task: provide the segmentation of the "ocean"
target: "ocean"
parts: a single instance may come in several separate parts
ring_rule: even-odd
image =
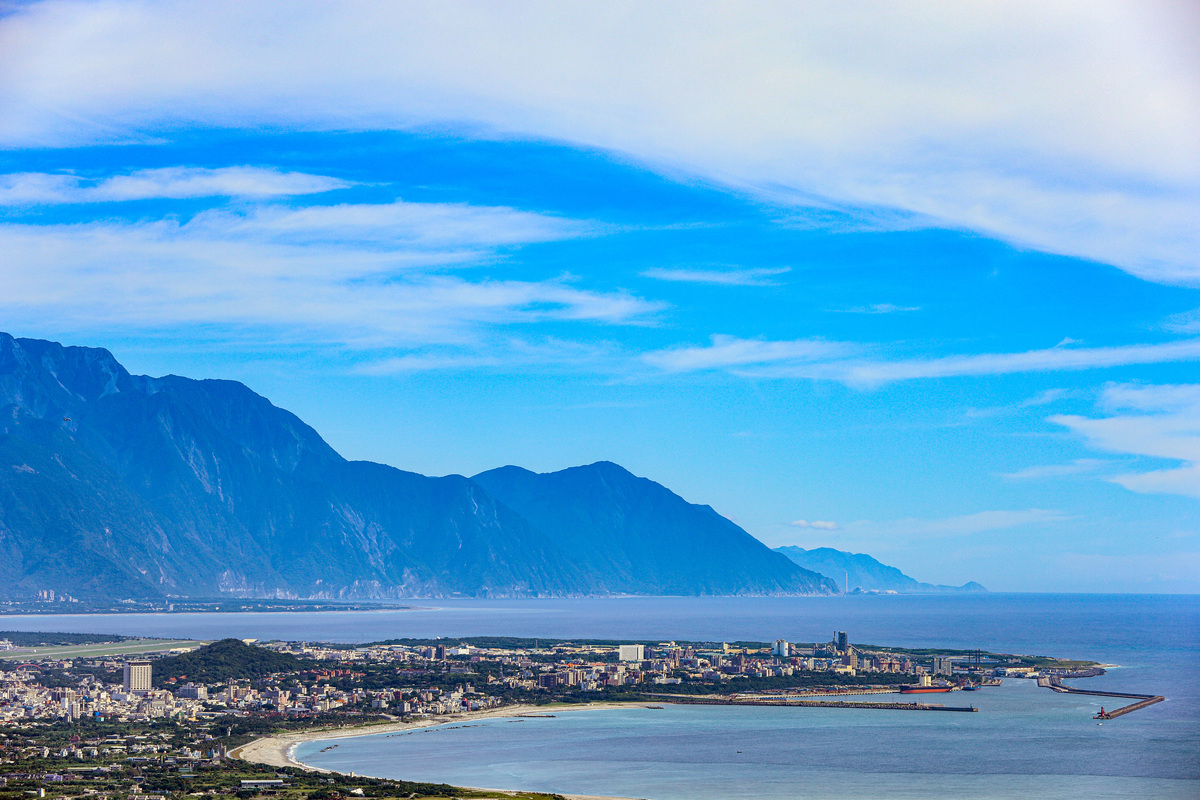
[[[1091,715],[1110,699],[1056,694],[1022,679],[1006,679],[1002,687],[951,695],[947,705],[976,704],[979,714],[806,708],[665,707],[557,712],[553,719],[501,719],[445,725],[416,732],[339,740],[331,751],[316,742],[301,746],[296,756],[313,765],[361,774],[482,786],[670,800],[732,798],[1200,798],[1200,596],[985,594],[980,595],[805,598],[626,598],[422,601],[412,610],[332,613],[65,615],[0,617],[0,629],[99,632],[210,639],[225,636],[353,642],[399,637],[494,635],[667,640],[827,640],[835,630],[848,630],[852,643],[967,648],[1089,659],[1118,665],[1102,677],[1077,682],[1084,687],[1166,695],[1165,702],[1097,726]]]

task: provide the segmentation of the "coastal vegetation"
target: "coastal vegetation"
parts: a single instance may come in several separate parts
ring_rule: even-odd
[[[223,755],[263,732],[239,729],[233,718],[218,718],[202,722],[165,720],[145,723],[82,720],[74,722],[35,723],[0,733],[0,772],[6,777],[0,788],[0,800],[25,800],[51,790],[57,799],[120,795],[165,798],[207,796],[246,800],[269,795],[274,800],[352,800],[356,798],[516,798],[520,800],[562,800],[558,795],[535,793],[504,794],[459,788],[447,784],[355,777],[334,773],[317,773],[291,767],[272,767]],[[279,782],[266,784],[244,783],[254,781]]]
[[[259,678],[272,674],[298,671],[313,663],[289,654],[249,645],[238,639],[227,638],[199,648],[190,652],[155,660],[153,675],[156,687],[184,680],[205,684],[210,683]]]

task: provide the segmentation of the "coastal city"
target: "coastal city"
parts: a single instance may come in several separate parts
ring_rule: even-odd
[[[0,722],[52,719],[152,720],[166,718],[199,719],[230,715],[268,714],[297,719],[351,708],[360,713],[402,717],[450,714],[496,707],[509,702],[542,702],[591,694],[603,699],[624,694],[716,693],[793,689],[815,694],[880,691],[935,692],[977,687],[998,676],[1036,677],[1074,672],[1069,668],[1049,668],[1028,657],[973,653],[962,655],[918,655],[905,651],[870,649],[850,644],[846,632],[836,632],[828,643],[796,644],[781,639],[769,644],[632,643],[523,643],[511,646],[479,646],[464,642],[425,644],[385,643],[354,647],[321,644],[227,640],[205,648],[176,647],[133,660],[106,656],[20,662],[21,648],[0,640],[0,706]],[[174,667],[181,657],[206,651],[210,657],[231,650],[251,664],[257,651],[283,656],[277,671],[251,676],[252,668],[206,682],[175,670],[155,681],[155,664]]]
[[[626,704],[647,709],[682,703],[784,705],[912,710],[977,711],[975,707],[926,702],[924,695],[982,690],[1010,677],[1051,681],[1064,692],[1062,679],[1103,673],[1095,663],[978,651],[915,650],[852,644],[846,632],[836,631],[826,642],[652,642],[556,641],[495,637],[386,641],[363,645],[225,639],[210,643],[64,634],[10,634],[0,641],[0,800],[25,800],[30,797],[160,800],[208,794],[235,794],[242,800],[263,795],[312,800],[355,797],[547,797],[536,793],[479,794],[453,787],[311,771],[280,748],[259,746],[289,736],[316,738],[422,726],[489,715],[544,716],[546,710]],[[916,698],[867,703],[854,696],[916,694]]]

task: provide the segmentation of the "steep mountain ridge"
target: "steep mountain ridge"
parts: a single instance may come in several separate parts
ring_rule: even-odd
[[[760,558],[761,543],[708,506],[691,504],[658,483],[634,475],[610,461],[543,474],[510,465],[476,475],[472,479],[551,537],[575,563],[587,566],[604,590],[616,593],[651,592],[665,594],[691,593],[708,594],[773,593],[776,587],[797,579],[787,558]],[[806,571],[800,577],[810,593],[837,593],[836,584]],[[676,566],[685,560],[690,567],[685,577]],[[671,536],[653,536],[653,532],[670,532]]]
[[[766,565],[766,577],[750,583],[721,582],[691,570],[686,558],[651,561],[638,556],[639,537],[616,536],[584,561],[558,541],[560,532],[544,530],[474,481],[461,476],[428,477],[378,464],[346,461],[300,419],[236,382],[130,375],[106,349],[74,347],[0,334],[0,597],[27,597],[42,589],[94,597],[210,596],[225,593],[253,596],[318,597],[526,596],[665,591],[693,595],[726,585],[729,592],[800,593],[830,589],[781,558],[711,510],[715,550],[732,547],[749,566]],[[586,516],[619,520],[628,513],[617,495],[595,492],[594,501],[613,506],[586,510]],[[654,541],[651,551],[670,550],[681,530],[642,528],[638,535]]]

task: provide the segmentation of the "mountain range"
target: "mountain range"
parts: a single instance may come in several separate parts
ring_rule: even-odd
[[[345,460],[303,421],[234,381],[132,375],[106,350],[0,335],[0,599],[29,599],[45,589],[82,598],[245,597],[380,598],[470,596],[836,594],[837,584],[773,551],[711,508],[687,502],[661,485],[606,462],[541,475],[511,465],[474,476],[429,477],[376,463]]]
[[[986,588],[973,581],[957,587],[918,582],[895,567],[885,565],[869,555],[850,553],[826,547],[816,548],[807,550],[796,546],[775,547],[775,552],[785,555],[799,566],[818,573],[837,582],[849,591],[913,593],[986,592]]]

